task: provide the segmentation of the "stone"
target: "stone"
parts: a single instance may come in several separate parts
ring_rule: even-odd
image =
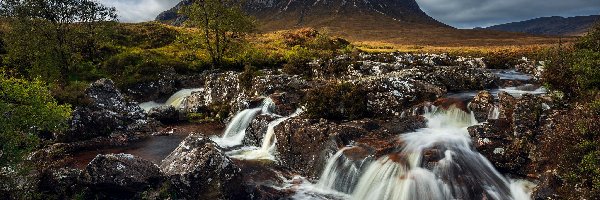
[[[119,91],[111,80],[107,79],[100,79],[89,86],[86,90],[86,98],[90,99],[90,104],[82,107],[76,107],[73,112],[69,130],[65,132],[54,134],[58,142],[69,142],[80,141],[90,139],[97,137],[106,137],[116,132],[126,133],[132,135],[140,133],[145,134],[153,131],[152,127],[146,126],[150,124],[146,120],[146,113],[134,102],[127,101],[123,94]]]
[[[159,121],[164,124],[168,124],[173,123],[180,121],[180,114],[179,110],[174,107],[175,106],[161,106],[153,108],[148,112],[148,117],[152,118]]]
[[[191,199],[237,199],[246,197],[242,184],[240,170],[224,153],[222,149],[215,143],[209,139],[197,134],[192,134],[185,139],[174,151],[161,162],[160,169],[165,174],[178,198]]]
[[[162,182],[163,176],[157,166],[151,162],[129,154],[107,154],[96,156],[87,166],[83,173],[83,182],[95,193],[106,195],[107,197],[122,198],[131,198],[144,192],[145,190],[159,186]]]
[[[492,113],[495,107],[494,102],[494,96],[488,91],[483,90],[477,93],[475,97],[473,99],[468,106],[469,110],[473,112],[477,121],[481,122],[485,121],[489,118],[491,111]]]

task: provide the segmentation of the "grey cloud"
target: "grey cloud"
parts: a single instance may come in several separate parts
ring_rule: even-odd
[[[450,25],[461,28],[482,27],[503,23],[526,20],[539,17],[552,16],[572,16],[600,14],[600,0],[417,0],[422,9],[431,16],[438,20]]]
[[[600,14],[600,0],[417,0],[422,9],[427,13],[436,19],[452,26],[461,28],[484,27],[497,24],[518,21],[547,16],[570,16]],[[140,22],[153,20],[159,13],[172,7],[181,0],[97,0],[105,5],[117,7],[119,17],[122,22]]]
[[[107,6],[116,7],[119,16],[119,20],[123,22],[141,22],[154,20],[157,15],[162,12],[172,7],[182,0],[99,0],[97,1]]]

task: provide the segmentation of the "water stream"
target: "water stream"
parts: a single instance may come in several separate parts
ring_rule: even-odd
[[[275,160],[276,144],[277,140],[275,136],[275,127],[286,120],[290,118],[298,116],[302,111],[301,109],[297,109],[294,113],[286,117],[282,117],[275,120],[269,123],[267,130],[263,139],[262,144],[260,148],[256,147],[246,147],[239,150],[230,152],[229,155],[233,158],[245,160]]]
[[[158,103],[154,101],[145,102],[139,104],[140,107],[147,112],[151,110],[152,108],[159,107],[164,105],[168,105],[173,106],[176,108],[179,108],[185,99],[189,96],[194,92],[202,91],[203,90],[199,88],[195,88],[193,89],[183,89],[177,92],[171,96],[163,103]]]
[[[529,199],[529,194],[525,191],[523,182],[514,182],[501,175],[485,157],[472,149],[471,141],[467,128],[478,123],[473,115],[456,108],[452,107],[444,110],[434,108],[423,115],[428,120],[427,127],[411,133],[403,134],[398,137],[404,142],[400,151],[379,158],[373,161],[351,161],[342,154],[349,148],[344,148],[330,158],[320,179],[314,187],[319,189],[314,192],[333,191],[347,194],[349,199],[398,200],[443,199],[509,199],[522,200]],[[424,155],[428,152],[439,152],[439,159],[433,160]]]
[[[261,114],[271,114],[271,110],[274,106],[273,100],[269,98],[265,98],[260,106],[256,108],[245,109],[234,116],[230,123],[228,124],[223,136],[219,137],[212,137],[211,139],[216,142],[219,146],[224,147],[232,147],[241,145],[246,134],[246,130],[250,125],[252,121],[257,115]]]

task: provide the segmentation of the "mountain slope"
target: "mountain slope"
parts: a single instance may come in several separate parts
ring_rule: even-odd
[[[446,27],[446,25],[433,19],[420,9],[415,0],[248,0],[244,6],[244,10],[258,19],[261,25],[261,29],[266,31],[295,28],[307,26],[316,27],[332,27],[341,26],[344,24],[361,26],[374,23],[372,22],[383,21],[387,23],[412,23],[425,24],[433,26]],[[176,13],[181,6],[191,3],[194,0],[185,0],[173,8],[160,14],[156,20],[171,23],[178,26],[184,19]]]
[[[492,26],[484,29],[491,30],[526,33],[540,35],[553,35],[574,36],[581,35],[587,32],[587,30],[600,20],[600,15],[593,15],[591,16],[584,16],[570,17],[568,18],[556,16],[552,17],[545,17],[529,20],[498,25]]]
[[[383,44],[405,45],[417,48],[421,46],[467,47],[478,46],[506,46],[540,44],[546,44],[555,42],[553,38],[516,33],[512,33],[484,30],[462,30],[451,27],[440,22],[427,15],[419,6],[415,0],[247,0],[244,5],[244,10],[249,14],[257,18],[259,25],[259,31],[265,33],[280,30],[294,29],[303,27],[322,28],[328,30],[330,34],[344,38],[354,42],[372,42],[378,45]],[[175,25],[181,25],[185,18],[177,14],[178,10],[183,6],[191,3],[195,0],[184,0],[173,8],[160,14],[156,19],[164,23]]]

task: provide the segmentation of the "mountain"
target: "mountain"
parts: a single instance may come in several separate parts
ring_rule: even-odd
[[[600,22],[600,15],[594,15],[590,16],[586,16],[568,17],[568,18],[556,16],[550,17],[545,17],[529,20],[498,25],[485,28],[485,29],[490,30],[525,33],[539,35],[549,35],[576,36],[585,34],[596,22]]]
[[[369,28],[381,29],[389,27],[392,24],[417,24],[441,27],[448,27],[448,26],[434,19],[421,10],[419,6],[415,0],[249,0],[245,2],[244,10],[251,15],[256,17],[261,25],[261,30],[269,31],[310,26],[315,28],[328,27],[334,29]],[[160,14],[157,18],[158,21],[170,23],[178,25],[185,19],[178,15],[177,12],[181,6],[192,3],[194,0],[184,0],[173,8]]]
[[[505,45],[522,45],[546,43],[552,43],[555,39],[544,36],[532,36],[527,34],[482,30],[465,30],[457,29],[442,23],[429,16],[423,11],[415,0],[246,0],[243,9],[249,14],[257,18],[260,32],[268,32],[305,27],[320,28],[326,29],[330,34],[356,42],[368,42],[367,47],[373,43],[373,47],[386,46],[386,44],[405,45],[409,48],[420,48],[424,46],[467,47],[486,45],[492,46]],[[176,6],[160,14],[155,20],[174,25],[181,25],[185,18],[177,14],[180,8],[193,2],[195,0],[184,0]]]

